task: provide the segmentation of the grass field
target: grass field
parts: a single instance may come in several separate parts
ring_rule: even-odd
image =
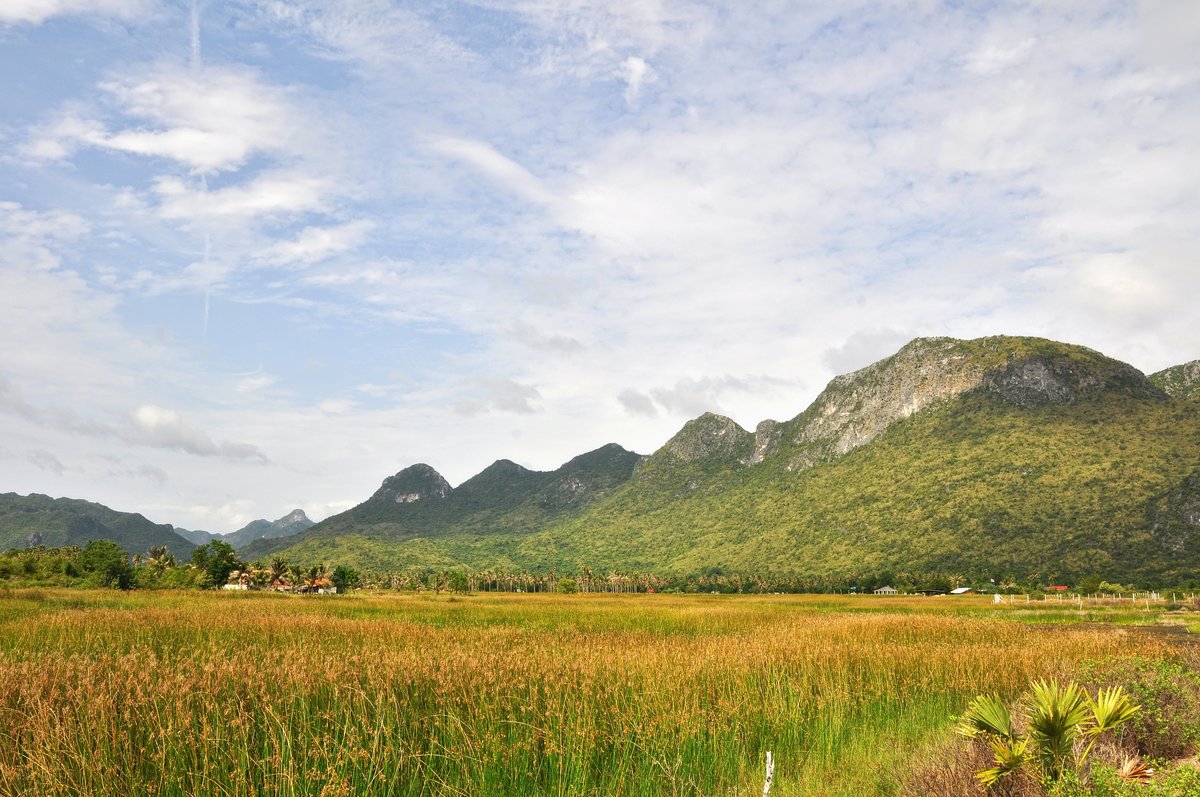
[[[1133,606],[1073,608],[1067,603],[989,605],[984,598],[891,598],[818,596],[510,595],[442,596],[398,594],[309,597],[270,594],[13,591],[0,594],[0,794],[75,795],[761,795],[764,753],[773,750],[777,767],[773,796],[889,795],[914,751],[947,734],[955,716],[980,691],[1016,694],[1034,677],[1067,673],[1085,661],[1168,656],[1172,645],[1155,635],[1099,622],[1133,623],[1157,617]]]

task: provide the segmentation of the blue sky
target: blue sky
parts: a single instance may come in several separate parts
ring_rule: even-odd
[[[1190,3],[714,3],[569,0],[401,4],[385,1],[8,0],[0,5],[0,376],[0,473],[5,490],[88,498],[181,526],[225,531],[302,506],[316,519],[362,501],[387,474],[424,460],[457,484],[501,456],[544,470],[611,440],[648,453],[701,411],[723,411],[745,426],[799,414],[832,376],[870,364],[917,335],[1033,334],[1088,345],[1149,371],[1200,357],[1200,226],[1200,9]]]

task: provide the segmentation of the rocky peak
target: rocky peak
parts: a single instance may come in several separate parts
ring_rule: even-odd
[[[370,500],[398,503],[413,503],[423,500],[443,499],[451,493],[452,489],[450,485],[435,469],[424,463],[419,463],[408,467],[386,479]]]
[[[273,529],[289,529],[296,528],[303,529],[314,525],[302,509],[294,509],[292,512],[276,520],[270,524]]]
[[[709,412],[686,423],[682,429],[657,452],[655,456],[664,455],[683,462],[697,462],[714,459],[725,460],[743,460],[753,456],[755,436],[741,427],[730,418]]]
[[[541,493],[538,500],[543,507],[559,509],[584,503],[591,500],[604,491],[625,483],[631,476],[635,467],[643,457],[616,444],[610,443],[592,451],[576,456],[552,473],[553,480]]]
[[[794,429],[793,440],[799,448],[788,464],[791,469],[807,467],[817,461],[845,453],[876,438],[892,424],[930,406],[976,390],[985,391],[1006,402],[1026,407],[1049,404],[1067,404],[1109,389],[1142,398],[1162,398],[1162,394],[1136,369],[1086,348],[1042,339],[999,336],[972,340],[945,338],[916,338],[892,356],[853,373],[835,377],[810,408],[788,424]]]
[[[1149,380],[1156,386],[1172,398],[1184,400],[1200,400],[1200,360],[1195,360],[1190,362],[1165,369],[1149,376]]]

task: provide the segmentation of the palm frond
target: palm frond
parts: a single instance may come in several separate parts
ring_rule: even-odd
[[[999,738],[991,740],[990,745],[994,753],[994,762],[997,766],[979,772],[976,776],[985,787],[989,787],[998,781],[1018,770],[1026,763],[1029,757],[1027,748],[1028,740],[1005,739]]]
[[[1074,744],[1081,732],[1081,727],[1088,719],[1088,695],[1073,682],[1062,686],[1056,681],[1040,680],[1032,684],[1031,710],[1028,719],[1028,733],[1045,771],[1051,780],[1057,780],[1062,772],[1063,765],[1073,753]]]
[[[1088,733],[1097,735],[1114,728],[1132,719],[1140,711],[1140,706],[1134,705],[1127,694],[1119,686],[1109,689],[1100,689],[1095,699],[1089,699],[1089,707],[1092,715]]]
[[[971,737],[982,733],[1010,740],[1016,737],[1010,712],[998,695],[980,695],[971,702],[964,714],[957,729],[960,734]]]
[[[1154,773],[1154,769],[1138,756],[1134,755],[1130,757],[1125,757],[1118,768],[1117,774],[1120,779],[1131,782],[1148,783],[1152,781]]]

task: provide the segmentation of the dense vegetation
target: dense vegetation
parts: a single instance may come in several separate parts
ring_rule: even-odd
[[[1015,620],[1071,620],[1070,607],[921,599],[670,596],[340,596],[321,600],[269,593],[133,593],[0,590],[0,712],[6,719],[0,753],[0,793],[52,795],[478,795],[573,794],[701,795],[761,793],[764,753],[773,751],[777,767],[772,796],[896,795],[919,763],[945,760],[942,748],[956,717],[980,692],[1015,697],[1032,679],[1077,671],[1081,662],[1102,661],[1111,666],[1192,667],[1179,650],[1150,635]],[[1163,785],[1179,779],[1177,764],[1163,760]],[[1172,728],[1181,740],[1196,724],[1195,714]]]
[[[835,379],[807,411],[785,423],[764,422],[754,434],[710,413],[697,419],[631,471],[616,469],[602,491],[556,515],[539,506],[544,475],[498,464],[442,499],[402,505],[374,499],[293,539],[264,544],[255,554],[278,551],[292,558],[341,560],[361,569],[403,570],[420,567],[574,572],[582,568],[680,575],[714,572],[749,574],[758,579],[852,584],[886,574],[908,574],[910,584],[937,573],[994,583],[1042,584],[1092,578],[1152,585],[1189,584],[1200,571],[1200,404],[1169,397],[1132,367],[1085,348],[1032,338],[987,338],[971,341],[920,339],[875,366]],[[458,493],[480,497],[470,512]]]
[[[714,569],[773,577],[792,575],[846,582],[882,573],[954,573],[977,579],[1036,584],[1074,581],[1091,576],[1146,585],[1192,583],[1200,570],[1200,535],[1184,516],[1200,495],[1200,415],[1193,404],[1107,396],[1066,406],[1015,407],[985,395],[972,395],[918,414],[894,425],[871,444],[797,474],[766,466],[736,469],[720,463],[687,465],[684,477],[670,471],[638,476],[580,516],[533,534],[459,534],[419,536],[401,542],[377,535],[367,522],[354,534],[307,538],[285,548],[289,558],[342,560],[362,569],[430,566],[574,571],[581,567],[686,574]]]
[[[81,500],[64,498],[54,499],[44,495],[21,496],[14,493],[0,494],[0,548],[45,546],[49,547],[82,546],[92,540],[104,539],[116,542],[129,553],[143,552],[156,545],[167,546],[178,555],[188,556],[196,545],[175,533],[171,525],[154,523],[139,514],[116,511],[100,504]]]

